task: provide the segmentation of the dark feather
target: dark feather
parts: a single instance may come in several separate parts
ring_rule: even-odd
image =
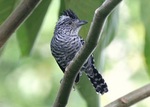
[[[65,10],[62,15],[68,16],[73,19],[78,19],[77,15],[71,10],[69,9],[67,10]]]

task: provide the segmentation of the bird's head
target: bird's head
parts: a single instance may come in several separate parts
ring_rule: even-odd
[[[88,21],[80,20],[75,13],[71,10],[67,10],[65,11],[64,11],[62,15],[60,17],[57,23],[57,28],[59,28],[59,30],[63,30],[64,33],[68,35],[77,35],[82,25],[86,24],[87,22]]]

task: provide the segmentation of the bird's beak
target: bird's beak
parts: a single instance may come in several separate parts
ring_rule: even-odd
[[[78,26],[81,26],[88,23],[87,21],[81,20],[78,22]]]

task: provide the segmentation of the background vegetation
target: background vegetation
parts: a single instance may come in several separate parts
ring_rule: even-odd
[[[65,2],[57,0],[43,0],[39,6],[35,10],[28,18],[10,38],[4,46],[0,50],[0,107],[49,107],[53,104],[58,90],[60,85],[60,81],[63,76],[63,74],[55,62],[50,52],[49,45],[51,39],[53,35],[54,27],[58,19],[59,14],[64,10],[68,8],[72,9],[80,18],[89,21],[88,25],[84,26],[80,33],[84,39],[88,31],[89,27],[91,21],[95,10],[104,0],[95,0],[94,2],[90,0],[84,1],[69,0],[65,0]],[[86,98],[84,93],[89,93],[89,87],[85,88],[89,81],[83,82],[86,78],[84,79],[82,78],[80,83],[76,89],[72,92],[68,103],[68,107],[77,107],[79,103],[81,107],[86,107],[89,103],[93,103],[90,99],[94,97],[101,102],[102,107],[112,101],[127,93],[148,83],[149,83],[150,67],[150,47],[149,45],[150,41],[149,18],[150,20],[149,11],[149,0],[143,0],[143,3],[139,0],[124,0],[115,10],[108,19],[99,45],[94,53],[97,64],[97,68],[103,72],[104,77],[108,84],[109,88],[109,92],[101,97],[99,100],[95,93],[91,93]],[[20,2],[20,0],[0,0],[0,24],[2,24],[5,20]],[[149,98],[145,100],[136,104],[135,107],[148,107],[150,99]]]

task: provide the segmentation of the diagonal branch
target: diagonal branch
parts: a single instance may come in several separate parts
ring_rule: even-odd
[[[132,92],[131,92],[124,96],[120,98],[105,106],[106,107],[128,107],[146,98],[150,96],[150,84],[147,85],[142,87]]]
[[[54,103],[53,107],[65,107],[67,104],[68,99],[76,76],[78,72],[87,58],[88,58],[95,48],[98,42],[102,31],[103,25],[107,17],[111,12],[122,0],[105,0],[105,2],[96,10],[94,16],[92,24],[91,22],[90,30],[89,30],[85,44],[77,54],[70,65],[66,69],[64,77],[56,99]]]
[[[21,24],[33,10],[41,0],[23,0],[20,4],[12,13],[0,27],[0,48],[2,47],[5,42],[6,42],[13,32],[17,29],[20,24],[21,26]]]

